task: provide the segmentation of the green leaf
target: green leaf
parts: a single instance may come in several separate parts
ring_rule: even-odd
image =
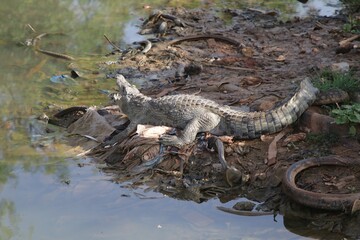
[[[342,115],[338,117],[337,116],[335,120],[336,124],[345,124],[349,122],[347,121],[349,121],[347,116],[346,115]]]
[[[354,137],[355,135],[356,137],[356,131],[357,133],[355,126],[350,126],[349,129],[349,134]]]
[[[339,109],[333,109],[331,112],[331,114],[339,115],[343,115],[343,110]]]
[[[345,109],[352,109],[353,106],[351,105],[342,105],[341,107]]]
[[[355,123],[360,123],[360,114],[355,112],[354,112],[350,114],[347,114],[348,118],[349,121]]]
[[[360,104],[354,104],[353,106],[355,111],[360,112]]]

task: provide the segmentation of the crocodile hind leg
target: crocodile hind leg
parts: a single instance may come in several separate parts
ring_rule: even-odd
[[[192,119],[188,123],[184,129],[178,136],[172,135],[165,135],[161,136],[160,141],[162,144],[167,145],[178,147],[180,147],[186,144],[188,144],[194,141],[196,137],[197,133],[210,131],[216,127],[219,124],[221,117],[214,113],[209,112],[201,114],[200,114]]]

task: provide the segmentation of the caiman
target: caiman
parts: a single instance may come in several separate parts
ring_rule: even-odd
[[[230,135],[237,139],[250,139],[257,138],[264,134],[270,134],[278,132],[287,126],[295,122],[304,111],[315,101],[318,89],[314,87],[307,77],[301,82],[299,90],[285,103],[278,107],[268,111],[250,112],[235,110],[227,106],[221,105],[211,100],[198,96],[182,94],[153,98],[144,95],[134,86],[129,83],[122,75],[117,75],[117,84],[119,88],[119,93],[112,94],[112,99],[128,117],[131,121],[127,128],[113,137],[113,138],[105,144],[114,144],[122,141],[131,133],[136,130],[137,124],[163,125],[176,128],[182,130],[175,135],[164,135],[160,138],[160,142],[165,145],[169,145],[179,147],[194,141],[198,133],[203,132],[209,132],[215,135]]]

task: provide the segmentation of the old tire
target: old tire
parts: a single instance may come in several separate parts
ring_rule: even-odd
[[[324,165],[331,165],[349,167],[356,165],[360,165],[360,160],[345,158],[338,156],[325,156],[327,157],[314,158],[310,158],[296,162],[288,168],[286,172],[282,182],[283,192],[290,198],[296,202],[310,207],[328,210],[334,210],[351,211],[353,205],[356,200],[360,200],[360,193],[342,194],[336,194],[318,193],[309,191],[299,188],[296,184],[296,176],[301,172],[306,169],[313,167],[318,167]]]

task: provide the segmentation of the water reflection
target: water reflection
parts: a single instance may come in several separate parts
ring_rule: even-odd
[[[168,239],[237,239],[241,238],[264,239],[287,239],[296,237],[284,228],[281,217],[275,223],[271,217],[250,218],[229,215],[216,210],[216,206],[220,204],[218,200],[212,200],[200,205],[191,202],[177,201],[155,193],[146,193],[140,189],[128,189],[110,182],[110,177],[100,172],[96,166],[87,166],[88,160],[67,158],[74,155],[62,142],[62,132],[56,129],[44,139],[41,123],[37,118],[45,107],[52,108],[54,104],[65,106],[76,104],[97,105],[105,103],[107,99],[106,95],[99,94],[99,90],[112,88],[113,83],[96,79],[81,80],[78,85],[69,87],[51,82],[50,78],[55,75],[68,74],[67,62],[36,53],[33,49],[19,44],[43,32],[57,33],[41,40],[41,46],[49,50],[67,53],[92,66],[93,62],[88,55],[103,55],[109,51],[108,45],[102,34],[107,34],[112,40],[121,46],[142,39],[136,33],[139,16],[145,16],[150,10],[143,9],[143,1],[101,0],[65,0],[29,1],[14,0],[0,3],[0,67],[3,71],[0,78],[0,239],[50,239],[107,239],[152,239],[161,237]],[[200,1],[180,1],[185,7],[194,7],[214,4],[244,7],[253,1],[210,1],[206,4]],[[279,7],[284,11],[292,12],[297,6],[302,6],[295,1],[264,1],[256,4],[272,7]],[[152,0],[150,5],[154,8],[174,5],[178,5],[179,1]],[[159,199],[149,200],[140,199],[136,193],[154,196]]]
[[[297,15],[301,17],[303,17],[309,15],[309,13],[314,15],[327,16],[332,16],[336,14],[341,8],[341,5],[338,0],[326,0],[322,1],[316,0],[311,0],[306,3],[308,4],[298,4],[296,10]]]
[[[11,239],[15,234],[18,229],[18,224],[19,218],[16,213],[15,208],[14,202],[10,201],[6,199],[0,199],[0,239]]]

